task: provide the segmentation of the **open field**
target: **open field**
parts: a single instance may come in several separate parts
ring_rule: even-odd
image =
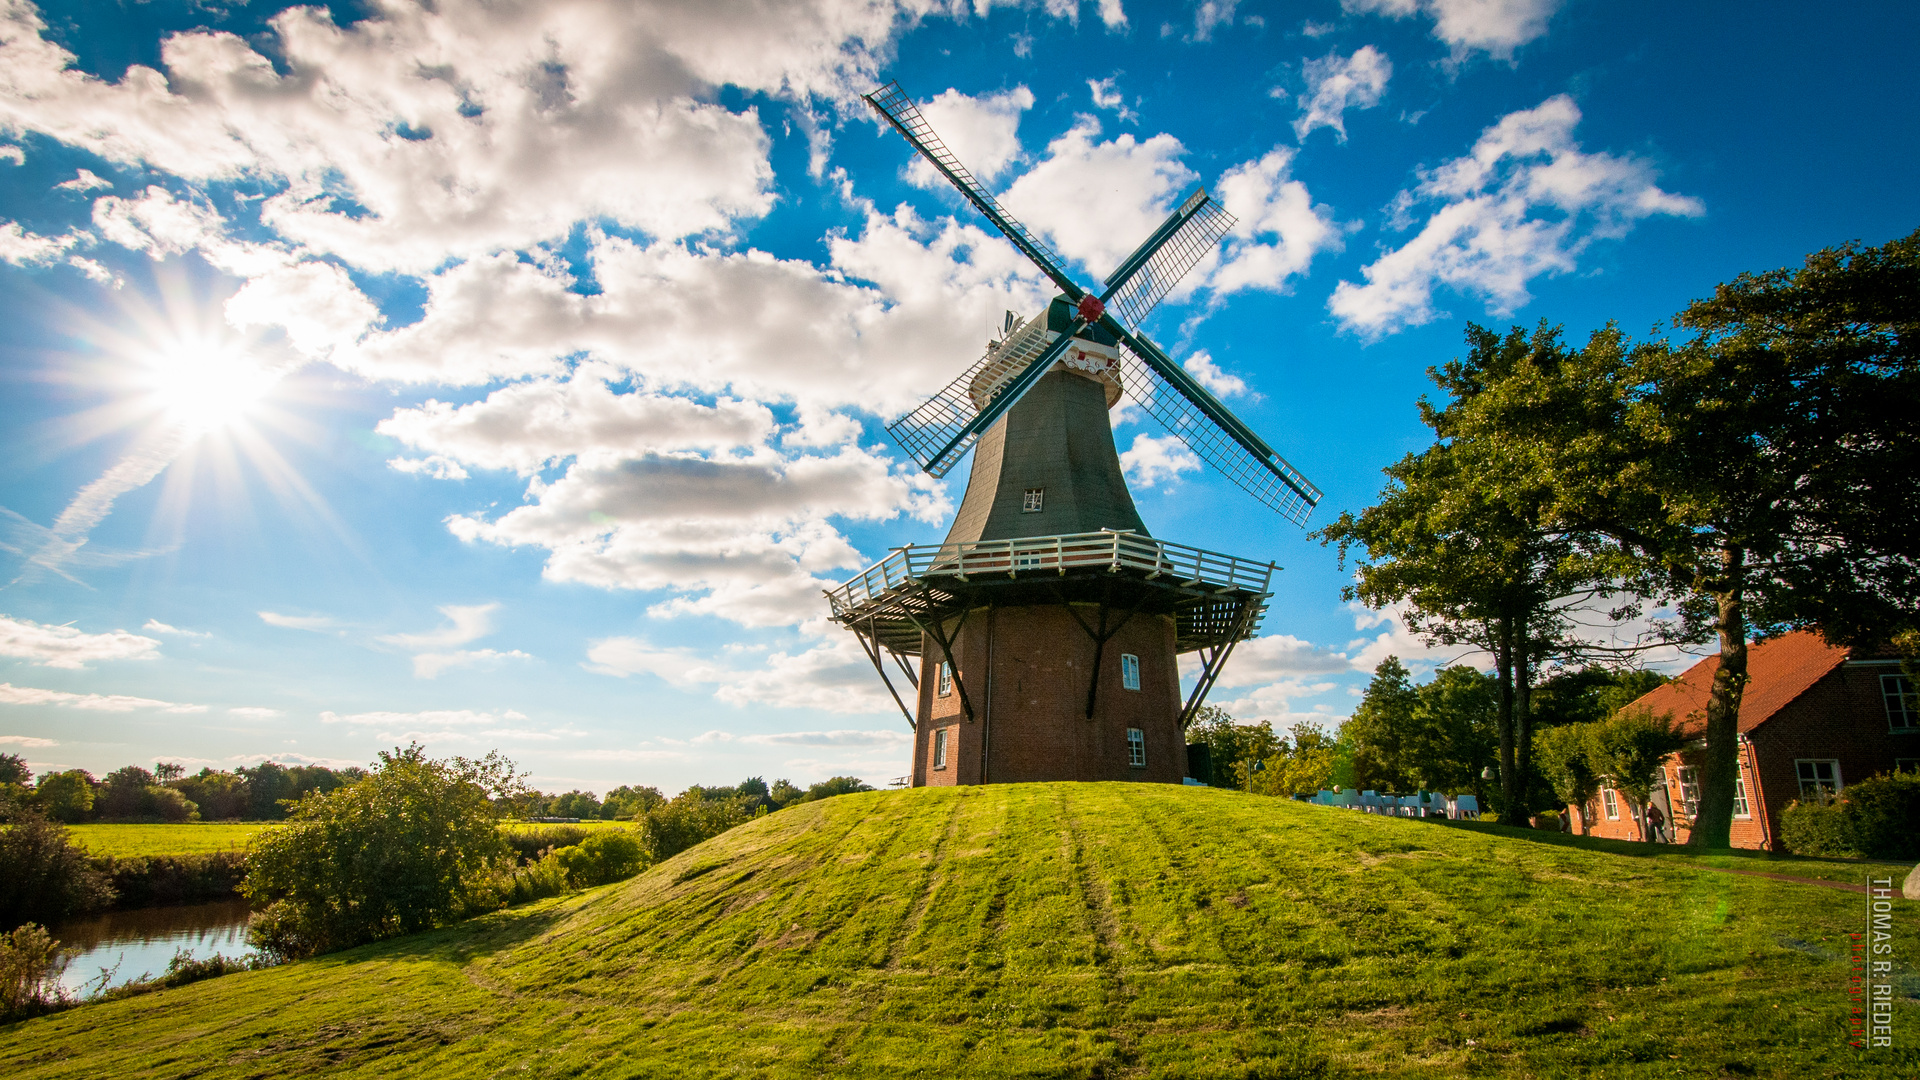
[[[245,848],[252,836],[275,826],[274,822],[240,822],[234,823],[138,824],[83,824],[68,827],[69,835],[92,855],[122,858],[199,854]]]
[[[625,883],[358,950],[76,1010],[0,1030],[0,1074],[12,1077],[189,1076],[834,1076],[1449,1077],[1458,1075],[1872,1077],[1920,1075],[1920,938],[1908,903],[1897,901],[1895,946],[1904,980],[1894,1022],[1910,1048],[1864,1056],[1846,1046],[1846,934],[1860,930],[1864,897],[1830,888],[1704,871],[1681,858],[1626,855],[1486,829],[1373,817],[1213,790],[1118,784],[1037,784],[867,793],[803,804],[729,832]]]

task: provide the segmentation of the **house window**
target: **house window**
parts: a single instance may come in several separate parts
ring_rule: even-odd
[[[1609,787],[1601,791],[1603,804],[1605,809],[1605,817],[1609,820],[1618,820],[1620,815],[1616,792]]]
[[[1127,733],[1127,740],[1129,763],[1131,767],[1146,767],[1146,754],[1143,730],[1136,728],[1128,728]]]
[[[1697,816],[1699,797],[1699,789],[1697,769],[1691,766],[1681,766],[1678,770],[1683,809],[1685,817],[1692,818]]]
[[[1920,758],[1896,758],[1894,769],[1896,772],[1905,771],[1920,771]]]
[[[1022,513],[1037,513],[1043,511],[1044,488],[1024,489],[1022,509]]]
[[[933,755],[934,759],[933,767],[937,770],[944,770],[947,766],[947,729],[941,728],[934,733]]]
[[[1879,677],[1891,732],[1910,733],[1920,729],[1920,694],[1906,675],[1894,674]]]
[[[937,686],[937,694],[944,697],[952,695],[952,668],[950,662],[943,661],[938,667]]]
[[[1122,654],[1121,661],[1121,669],[1122,685],[1124,689],[1136,691],[1140,689],[1140,666],[1138,656],[1133,654]]]
[[[1841,787],[1841,779],[1837,760],[1827,759],[1796,760],[1800,794],[1802,800],[1816,799],[1837,794]]]
[[[1734,818],[1751,818],[1751,812],[1744,778],[1736,775],[1733,812]]]

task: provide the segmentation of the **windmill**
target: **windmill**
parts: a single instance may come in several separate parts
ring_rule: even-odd
[[[905,92],[892,82],[864,99],[1061,290],[1045,310],[1029,318],[1011,312],[981,359],[887,430],[930,475],[943,477],[972,449],[974,464],[956,521],[942,544],[905,546],[828,594],[834,621],[853,631],[915,733],[913,786],[1036,780],[1143,780],[1178,783],[1189,772],[1184,733],[1237,642],[1253,635],[1266,608],[1274,566],[1152,538],[1140,519],[1121,470],[1107,412],[1123,395],[1256,499],[1301,524],[1321,493],[1138,329],[1149,313],[1234,225],[1234,218],[1203,188],[1195,190],[1094,292],[1072,279],[1058,256],[1006,211],[946,147]],[[1198,651],[1202,668],[1190,695],[1180,698],[1178,655]],[[887,670],[889,657],[918,699],[910,709]]]

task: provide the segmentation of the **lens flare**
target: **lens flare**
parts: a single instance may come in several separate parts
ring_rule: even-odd
[[[153,352],[147,361],[143,380],[164,417],[192,434],[205,434],[244,421],[279,380],[279,374],[258,362],[239,344],[215,341],[181,341]]]

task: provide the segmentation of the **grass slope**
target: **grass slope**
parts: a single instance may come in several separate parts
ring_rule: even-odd
[[[67,827],[70,837],[93,855],[121,858],[185,855],[244,849],[253,836],[277,824],[272,822],[230,822],[222,823],[148,824],[82,824]]]
[[[20,1077],[181,1076],[1342,1076],[1920,1076],[1914,1050],[1863,1056],[1845,1046],[1845,935],[1860,928],[1861,895],[1430,823],[1378,818],[1214,790],[1119,784],[1048,784],[854,794],[796,807],[732,831],[628,882],[429,933],[271,970],[236,975],[0,1029],[0,1075]],[[1896,954],[1912,964],[1920,938],[1902,901]],[[1902,999],[1896,1022],[1909,1043],[1919,1031],[1914,1000]]]

